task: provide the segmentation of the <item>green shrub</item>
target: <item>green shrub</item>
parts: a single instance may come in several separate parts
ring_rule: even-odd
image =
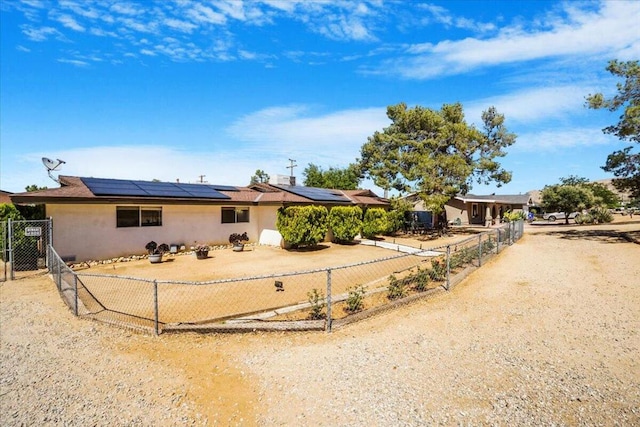
[[[388,229],[388,225],[387,214],[385,210],[381,208],[371,208],[366,211],[363,222],[362,229],[362,233],[363,237],[370,238],[374,237],[387,231]]]
[[[332,208],[329,214],[329,227],[331,228],[335,241],[339,243],[346,243],[350,242],[359,234],[362,227],[362,209],[357,206],[337,206]]]
[[[327,219],[328,213],[326,208],[322,206],[293,206],[285,208],[280,208],[277,215],[276,226],[285,241],[293,247],[304,246],[314,246],[323,241],[328,230],[328,223]]]
[[[389,278],[389,283],[388,287],[387,294],[388,299],[393,300],[403,297],[407,295],[409,279],[411,278],[410,276],[404,279],[398,279],[392,274]]]
[[[526,219],[526,215],[524,211],[520,211],[512,212],[514,211],[510,211],[504,213],[502,218],[507,222],[512,222],[520,220],[524,220]]]
[[[416,291],[421,292],[427,290],[429,281],[429,270],[421,270],[418,266],[418,271],[413,275],[411,276],[412,278],[413,287]]]
[[[490,252],[495,248],[495,243],[493,238],[489,236],[489,239],[483,242],[482,245],[482,254],[485,255]]]
[[[446,275],[446,261],[442,258],[436,258],[431,260],[431,264],[430,277],[432,280],[441,281],[445,279]]]
[[[326,315],[323,311],[325,307],[325,298],[323,293],[315,288],[307,294],[309,302],[311,306],[311,311],[309,314],[308,318],[312,320],[316,320],[325,319]]]
[[[354,313],[360,311],[364,308],[364,297],[366,292],[366,288],[362,285],[358,285],[348,289],[348,296],[346,300],[346,305],[345,310],[349,313]]]
[[[593,218],[594,222],[601,223],[608,223],[613,221],[613,215],[608,209],[601,207],[597,207],[592,209],[591,209],[590,213]]]

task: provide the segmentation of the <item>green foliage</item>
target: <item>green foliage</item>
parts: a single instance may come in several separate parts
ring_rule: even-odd
[[[362,228],[362,233],[363,237],[368,238],[372,238],[387,231],[389,227],[388,225],[387,214],[385,210],[381,208],[370,208],[365,212],[364,217]]]
[[[503,219],[507,222],[512,222],[526,219],[526,214],[522,211],[508,211],[503,214]]]
[[[345,243],[350,242],[359,234],[362,227],[362,209],[357,206],[334,206],[329,213],[329,227],[331,228],[335,241],[339,243]]]
[[[441,258],[435,258],[431,260],[431,264],[430,277],[432,280],[439,281],[443,281],[446,277],[446,262],[444,258],[440,257]]]
[[[285,241],[293,247],[304,246],[314,246],[323,241],[328,230],[328,222],[327,220],[328,212],[326,208],[322,206],[293,206],[285,208],[280,208],[277,215],[276,226]]]
[[[495,242],[493,238],[489,237],[487,241],[482,242],[482,254],[485,255],[491,252],[495,247]]]
[[[311,291],[307,293],[308,299],[311,306],[311,310],[309,314],[308,318],[312,320],[316,320],[325,319],[327,314],[323,312],[326,305],[325,301],[325,297],[323,293],[314,287]]]
[[[609,126],[603,129],[603,133],[615,135],[622,140],[629,140],[636,143],[640,143],[640,62],[636,60],[624,62],[613,60],[608,63],[607,70],[613,75],[624,79],[624,83],[617,83],[617,94],[607,100],[602,93],[587,96],[587,107],[594,109],[605,109],[612,111],[624,109],[617,124]],[[617,190],[630,192],[632,198],[640,198],[640,153],[632,153],[632,146],[611,153],[608,157],[605,165],[601,168],[608,172],[612,172],[616,178],[612,182]]]
[[[510,181],[512,175],[503,169],[495,159],[507,155],[503,150],[514,143],[515,135],[508,132],[504,125],[504,117],[492,107],[482,114],[484,132],[465,122],[462,104],[444,104],[439,111],[417,106],[410,110],[405,103],[387,107],[387,114],[393,123],[381,132],[375,132],[361,148],[361,166],[363,173],[372,178],[375,184],[384,189],[394,188],[402,192],[414,191],[424,199],[426,208],[437,214],[441,212],[445,203],[452,197],[459,193],[465,194],[471,187],[472,181],[487,184],[493,181],[499,185]]]
[[[427,290],[430,277],[430,272],[427,270],[423,270],[418,267],[418,271],[412,276],[412,281],[413,287],[416,291],[421,292]]]
[[[551,186],[545,186],[541,193],[542,204],[547,211],[557,211],[565,213],[565,223],[569,224],[569,213],[590,208],[594,205],[595,199],[592,192],[589,188],[579,185],[553,185]]]
[[[355,164],[351,164],[345,168],[330,167],[326,172],[320,167],[314,164],[310,163],[303,173],[305,177],[304,181],[304,185],[309,187],[326,188],[332,189],[351,190],[357,189],[361,180],[361,174],[359,165]]]
[[[251,177],[250,181],[250,185],[258,183],[268,183],[270,179],[270,177],[267,173],[262,170],[258,169],[259,170],[256,170],[254,175]]]
[[[591,209],[589,213],[595,223],[609,223],[613,221],[613,216],[611,212],[607,209],[603,207],[596,207]]]
[[[360,311],[364,308],[364,299],[366,292],[366,287],[363,285],[357,285],[354,287],[348,288],[348,296],[346,300],[346,304],[345,309],[348,313],[354,313]]]
[[[409,285],[410,281],[410,277],[402,279],[398,279],[393,275],[389,275],[389,282],[387,290],[387,295],[388,299],[393,300],[401,298],[407,295]]]
[[[604,184],[596,182],[590,182],[587,178],[571,175],[566,178],[560,178],[561,185],[570,185],[581,186],[590,189],[594,196],[594,203],[609,208],[613,208],[619,206],[619,198],[617,194],[612,191]]]
[[[12,204],[2,203],[4,204],[0,204],[0,223],[9,220],[7,219],[18,220],[22,220],[25,218],[21,214],[19,210]]]
[[[396,197],[390,198],[390,205],[391,209],[387,212],[387,228],[386,233],[391,234],[400,230],[403,229],[405,217],[406,217],[407,213],[413,211],[413,204],[404,198]]]

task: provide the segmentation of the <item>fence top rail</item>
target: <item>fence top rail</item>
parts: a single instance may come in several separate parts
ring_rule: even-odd
[[[95,273],[85,273],[73,272],[79,277],[98,277],[115,279],[132,280],[149,283],[164,284],[173,284],[192,285],[197,286],[267,279],[325,272],[350,268],[382,262],[413,256],[428,252],[438,252],[450,246],[455,246],[473,241],[477,241],[479,235],[493,234],[493,231],[487,231],[454,243],[419,250],[412,253],[405,253],[344,265],[289,272],[241,277],[217,279],[208,281],[165,280],[159,279],[152,279],[129,276],[124,276]],[[510,225],[507,224],[499,228],[505,228]]]

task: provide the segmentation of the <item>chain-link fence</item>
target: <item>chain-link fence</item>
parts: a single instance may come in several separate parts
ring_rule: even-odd
[[[209,281],[205,282],[154,280],[131,277],[74,272],[62,261],[53,248],[49,248],[50,271],[64,300],[76,315],[89,317],[122,326],[157,334],[174,331],[220,331],[274,329],[301,330],[330,330],[379,312],[451,289],[465,277],[522,236],[524,223],[520,221],[470,237],[456,243],[428,249],[415,248],[384,258],[354,264],[303,271]]]
[[[2,280],[12,280],[46,271],[47,265],[47,245],[51,244],[52,221],[48,219],[44,220],[10,220],[0,223],[0,235],[2,250]]]

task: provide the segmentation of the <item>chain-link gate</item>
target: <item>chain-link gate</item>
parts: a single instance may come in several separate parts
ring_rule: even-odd
[[[15,279],[17,273],[22,276],[32,274],[47,268],[48,264],[47,259],[47,245],[52,244],[52,223],[51,219],[41,220],[25,220],[17,221],[9,219],[0,230],[2,233],[2,259],[4,276],[4,280],[7,281],[7,275],[10,280]]]

